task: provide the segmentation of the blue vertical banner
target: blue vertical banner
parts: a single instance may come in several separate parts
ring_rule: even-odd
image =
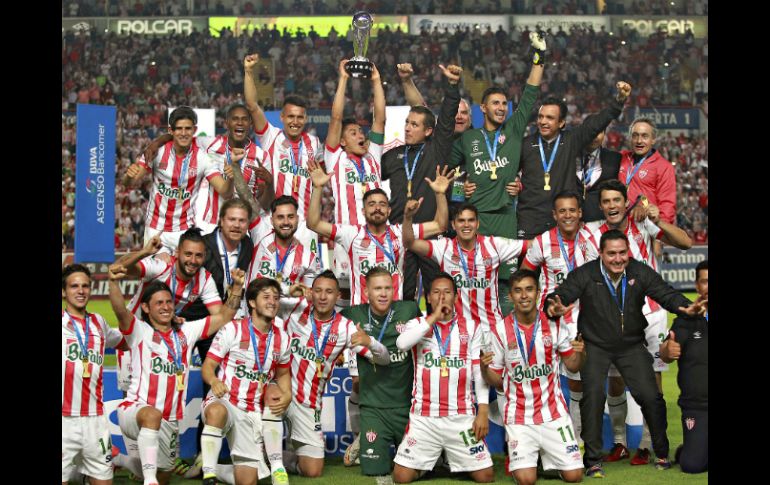
[[[77,136],[76,167],[75,232],[74,261],[78,263],[83,262],[114,262],[115,188],[116,154],[115,143],[116,106],[78,104],[76,111],[77,120],[76,129]]]

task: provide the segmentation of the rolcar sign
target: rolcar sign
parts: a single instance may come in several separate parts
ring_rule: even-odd
[[[200,32],[208,28],[208,23],[206,18],[194,19],[156,19],[111,20],[109,28],[121,35],[135,34],[150,35],[185,34],[190,35],[194,29]]]

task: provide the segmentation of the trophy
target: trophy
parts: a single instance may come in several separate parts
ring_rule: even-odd
[[[365,56],[368,47],[368,43],[373,22],[372,16],[368,13],[364,11],[359,11],[353,15],[352,23],[354,55],[345,66],[345,69],[352,78],[370,78],[373,71],[373,65]]]

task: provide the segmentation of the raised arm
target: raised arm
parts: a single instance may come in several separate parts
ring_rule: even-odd
[[[444,87],[444,97],[440,109],[435,130],[432,136],[432,145],[435,146],[435,154],[437,160],[444,161],[450,157],[454,140],[455,119],[459,108],[460,95],[458,86],[463,72],[461,67],[454,65],[445,66],[440,64],[438,66],[446,80]]]
[[[317,162],[308,160],[308,169],[311,175],[313,186],[307,216],[307,227],[311,230],[322,236],[331,237],[333,226],[328,222],[321,220],[321,204],[323,187],[331,179],[331,174],[326,174],[321,166]]]
[[[436,178],[432,181],[425,177],[426,181],[434,191],[436,198],[436,212],[434,220],[423,224],[423,237],[429,237],[445,232],[448,221],[448,205],[446,195],[446,191],[458,174],[447,166],[441,168],[437,166],[436,171]],[[462,171],[458,176],[462,176]]]
[[[605,130],[609,124],[621,114],[624,104],[632,89],[630,84],[623,81],[616,82],[617,93],[615,97],[610,100],[609,105],[598,113],[590,115],[577,127],[572,129],[572,136],[575,137],[576,143],[581,146],[586,146],[601,132]]]
[[[125,305],[125,300],[118,283],[122,279],[126,278],[127,274],[126,268],[122,264],[115,263],[108,269],[109,285],[109,297],[113,312],[117,318],[120,330],[125,332],[129,330],[134,317],[127,309]]]
[[[414,216],[418,210],[423,200],[423,197],[418,200],[411,199],[407,201],[404,210],[404,217],[402,231],[403,243],[405,247],[411,251],[426,258],[430,250],[430,243],[424,240],[415,238],[412,225]]]
[[[131,252],[124,255],[122,257],[115,261],[115,265],[121,266],[125,269],[127,278],[135,279],[140,277],[140,271],[137,264],[139,261],[156,253],[163,247],[159,236],[153,236],[143,248],[137,251]]]
[[[384,133],[386,118],[386,102],[385,95],[381,80],[381,77],[376,65],[373,64],[373,71],[371,79],[372,88],[374,100],[374,108],[372,128],[371,132],[380,133]]]
[[[342,123],[344,114],[345,96],[347,82],[349,75],[345,69],[345,65],[350,61],[344,59],[339,62],[339,80],[332,107],[330,120],[327,133],[326,145],[332,148],[336,148],[340,144]]]
[[[660,228],[663,234],[660,241],[683,250],[686,250],[692,247],[692,240],[684,230],[674,225],[667,222],[661,218],[660,210],[657,206],[651,205],[648,208],[648,218]]]
[[[226,169],[231,177],[235,191],[240,199],[247,203],[251,208],[251,222],[255,220],[259,217],[260,208],[260,204],[254,197],[251,190],[244,179],[240,164],[232,164]],[[263,192],[268,191],[274,193],[272,186],[272,177],[267,170],[262,167],[258,167],[255,171],[255,176],[262,178],[267,182]],[[267,177],[263,176],[267,173]]]
[[[402,64],[397,64],[397,72],[404,90],[406,101],[409,106],[425,106],[425,102],[414,82],[412,78],[413,73],[413,69],[410,63],[404,63]]]
[[[544,56],[546,48],[546,42],[539,32],[530,32],[530,40],[533,52],[533,63],[528,77],[526,83],[533,86],[540,86],[542,80],[545,60]]]
[[[244,60],[244,95],[245,103],[251,115],[255,130],[259,133],[263,132],[267,123],[267,119],[264,112],[258,103],[258,95],[256,85],[256,77],[253,71],[256,67],[259,58],[259,54],[248,54]]]

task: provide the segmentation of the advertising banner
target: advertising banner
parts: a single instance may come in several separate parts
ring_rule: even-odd
[[[560,27],[567,33],[573,26],[587,29],[590,25],[597,33],[603,26],[608,32],[611,28],[609,17],[605,16],[586,16],[538,15],[513,15],[511,18],[511,23],[513,27],[518,27],[521,31],[525,27],[529,27],[529,29],[546,30],[551,29],[553,33],[556,33]]]
[[[696,277],[695,270],[695,266],[702,261],[708,259],[708,245],[699,245],[692,247],[686,251],[668,246],[664,247],[663,251],[663,255],[660,259],[660,272],[664,280],[674,288],[681,291],[694,291]]]
[[[76,110],[77,115],[76,132],[77,148],[76,152],[75,235],[75,262],[114,262],[115,188],[115,141],[116,107],[96,105],[78,104]]]
[[[291,34],[295,34],[299,28],[306,34],[310,31],[311,25],[320,37],[327,37],[333,26],[339,36],[345,36],[351,25],[352,16],[317,16],[297,17],[281,16],[269,17],[209,17],[209,28],[212,37],[218,37],[222,28],[229,27],[236,36],[246,33],[250,35],[255,29],[263,29],[266,24],[270,30],[275,26],[282,32],[285,27]],[[409,33],[409,22],[407,16],[375,15],[371,31],[371,37],[377,37],[379,31],[387,26],[393,31],[399,28],[405,33]]]
[[[681,129],[700,130],[700,110],[697,108],[673,108],[665,107],[647,108],[631,107],[623,118],[626,124],[639,117],[648,117],[654,121],[658,129]]]
[[[479,29],[482,33],[487,31],[488,28],[495,33],[501,26],[504,31],[509,32],[509,17],[502,15],[410,15],[409,20],[410,32],[416,35],[420,33],[422,28],[430,32],[436,27],[441,34],[447,29],[452,34],[459,30],[464,31],[466,27],[472,30]]]
[[[203,32],[208,28],[208,17],[166,18],[150,17],[148,18],[128,18],[110,19],[108,26],[109,30],[120,35],[138,34],[143,35],[165,35],[178,34],[188,35],[194,32],[192,31]]]
[[[708,16],[678,17],[656,16],[655,17],[639,16],[610,16],[612,30],[622,27],[629,28],[637,31],[642,36],[648,36],[661,30],[670,34],[676,34],[683,35],[689,28],[693,33],[696,38],[705,38],[708,34]]]

